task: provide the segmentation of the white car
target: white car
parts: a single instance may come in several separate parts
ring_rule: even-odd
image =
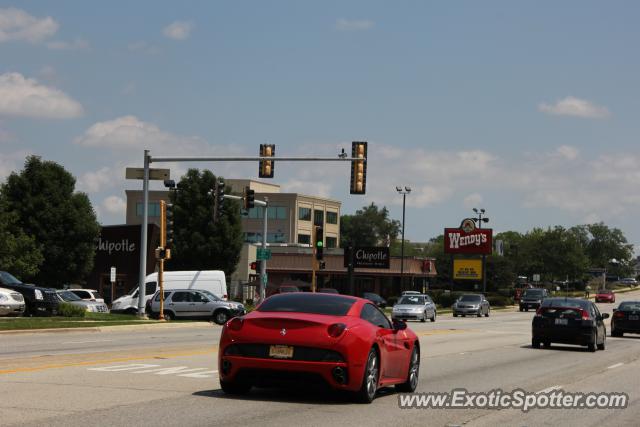
[[[624,278],[620,280],[620,283],[629,285],[636,286],[638,285],[638,281],[634,278]]]
[[[24,314],[25,308],[25,304],[24,297],[19,292],[9,289],[4,288],[0,288],[0,316],[6,316],[11,315],[20,316]]]
[[[93,301],[97,302],[104,303],[104,300],[96,289],[87,289],[81,288],[83,289],[67,289],[82,299],[88,301]]]

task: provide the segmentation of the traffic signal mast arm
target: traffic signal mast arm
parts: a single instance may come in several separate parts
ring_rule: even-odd
[[[353,158],[349,157],[150,157],[150,162],[182,162],[195,161],[199,162],[208,161],[348,161],[363,160],[363,158],[357,157]]]
[[[226,199],[239,200],[243,200],[243,197],[240,196],[230,195],[225,194],[224,197]],[[257,200],[254,200],[254,204],[258,206],[267,206],[267,202],[259,200],[255,199]]]

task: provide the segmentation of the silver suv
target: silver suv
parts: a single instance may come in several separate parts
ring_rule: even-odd
[[[205,290],[183,289],[164,290],[164,319],[171,320],[177,318],[208,318],[220,325],[224,324],[229,318],[237,316],[243,315],[247,312],[242,304],[235,302],[225,301],[210,292]],[[158,290],[151,300],[151,314],[157,316],[160,311],[160,293]]]

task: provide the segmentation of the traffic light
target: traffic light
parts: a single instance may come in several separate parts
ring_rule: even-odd
[[[259,178],[274,178],[274,160],[261,160],[259,163]],[[275,153],[275,144],[260,144],[260,157],[273,157]]]
[[[247,185],[244,189],[243,194],[243,207],[245,210],[249,210],[255,206],[255,191],[248,186]]]
[[[323,251],[324,247],[323,242],[324,238],[323,227],[321,226],[316,226],[315,229],[314,245],[315,249],[315,255],[317,260],[322,260],[323,258]]]
[[[225,193],[224,191],[225,185],[224,181],[220,179],[221,180],[216,180],[213,193],[214,197],[214,221],[218,221],[221,217],[224,205],[224,197]]]
[[[167,249],[164,259],[170,259],[170,254],[169,249],[173,245],[174,237],[174,205],[167,203],[165,211],[166,219],[166,240],[163,248]]]
[[[366,189],[367,149],[367,142],[352,142],[352,158],[361,159],[363,160],[352,160],[351,171],[351,177],[350,194],[365,194]]]

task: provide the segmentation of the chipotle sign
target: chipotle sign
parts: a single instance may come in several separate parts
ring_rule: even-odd
[[[465,230],[462,228],[445,228],[444,233],[444,252],[452,254],[492,254],[492,229],[479,229]]]

